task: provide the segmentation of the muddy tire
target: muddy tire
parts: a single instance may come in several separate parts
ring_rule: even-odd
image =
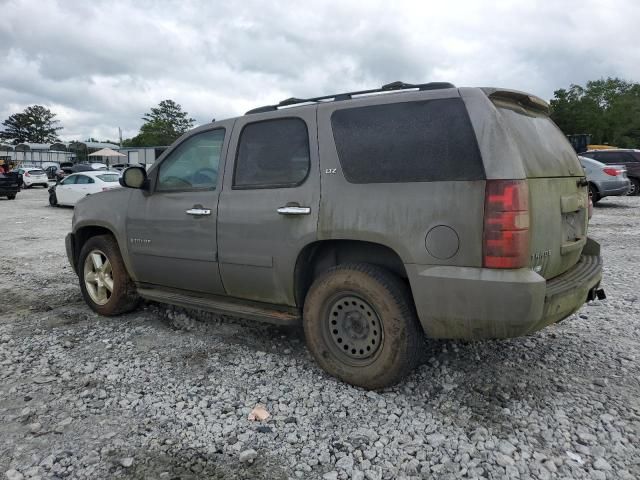
[[[397,276],[379,267],[367,264],[345,264],[333,268],[321,274],[313,283],[306,297],[303,315],[303,323],[307,345],[319,365],[330,374],[350,384],[369,389],[380,389],[394,384],[412,371],[418,363],[423,342],[423,336],[408,289]]]
[[[77,268],[82,294],[90,308],[101,315],[112,316],[132,311],[137,307],[139,300],[135,287],[126,270],[116,240],[110,235],[101,235],[90,238],[82,247],[78,261]]]

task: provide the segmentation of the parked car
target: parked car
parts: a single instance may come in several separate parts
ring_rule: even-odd
[[[285,102],[252,110],[240,117],[204,125],[179,138],[151,168],[128,167],[120,180],[128,188],[86,198],[77,204],[71,231],[66,238],[67,253],[86,303],[101,315],[115,315],[135,309],[140,298],[288,325],[302,323],[309,349],[322,369],[349,383],[374,390],[393,384],[414,368],[424,348],[423,333],[432,338],[484,339],[523,336],[566,318],[588,300],[601,296],[602,263],[598,243],[588,238],[588,183],[570,143],[550,119],[547,103],[531,94],[492,88],[458,88],[446,83],[410,85],[397,82],[378,89]]]
[[[14,200],[21,187],[22,181],[21,175],[17,171],[4,173],[0,168],[0,197],[7,197],[8,200]]]
[[[627,176],[627,172],[625,166],[615,165],[607,165],[590,158],[579,156],[580,162],[584,169],[589,183],[589,193],[594,205],[603,198],[609,196],[614,196],[627,195],[630,186],[630,182]]]
[[[61,182],[49,188],[49,202],[51,206],[64,205],[69,206],[73,206],[81,199],[85,197],[96,193],[108,191],[116,188],[120,188],[118,172],[90,171],[79,173],[74,173],[66,177]]]
[[[594,159],[602,163],[609,165],[622,165],[626,168],[628,177],[631,183],[628,195],[640,195],[640,150],[634,149],[617,149],[596,150],[592,150],[582,153],[581,155],[588,158]]]
[[[48,179],[47,175],[44,170],[40,168],[30,167],[22,167],[17,170],[23,176],[23,184],[24,188],[30,188],[37,185],[39,186],[48,187]]]

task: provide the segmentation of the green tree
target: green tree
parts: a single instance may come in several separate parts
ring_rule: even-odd
[[[195,119],[189,117],[187,112],[183,111],[181,106],[172,100],[162,100],[157,107],[151,108],[151,112],[144,115],[143,120],[145,122],[140,129],[140,133],[136,136],[123,142],[125,146],[135,146],[142,147],[170,145],[172,143],[184,133],[193,127],[195,123]]]
[[[7,118],[2,124],[4,128],[0,133],[0,138],[15,144],[26,142],[39,143],[50,143],[58,141],[57,132],[64,127],[58,126],[59,121],[55,119],[56,115],[47,108],[39,105],[34,105],[26,108],[23,112],[14,114]]]
[[[640,145],[640,84],[632,83],[616,78],[608,78],[587,82],[584,87],[577,85],[572,85],[567,89],[560,89],[554,92],[554,97],[551,101],[552,118],[565,134],[591,133],[591,142],[599,144],[604,143],[621,147],[636,147]]]

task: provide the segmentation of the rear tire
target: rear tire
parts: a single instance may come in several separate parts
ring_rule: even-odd
[[[593,206],[601,200],[601,198],[597,188],[594,184],[590,183],[589,186],[589,194],[592,200]]]
[[[630,188],[627,194],[629,196],[636,196],[640,195],[640,179],[634,178],[630,178]]]
[[[125,268],[117,243],[112,235],[99,235],[89,239],[82,248],[78,259],[77,270],[83,297],[90,308],[101,315],[108,316],[114,316],[134,310],[140,302],[135,287]]]
[[[348,383],[367,389],[380,389],[394,384],[411,372],[418,363],[423,342],[423,336],[408,289],[397,276],[379,267],[367,264],[345,264],[333,268],[321,274],[311,285],[304,304],[303,324],[308,347],[319,365],[330,374]]]

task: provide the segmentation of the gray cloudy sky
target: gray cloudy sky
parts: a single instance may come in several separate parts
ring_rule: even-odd
[[[200,123],[240,114],[248,109],[294,96],[302,97],[377,86],[400,79],[407,82],[450,81],[459,86],[500,86],[525,90],[549,100],[555,89],[609,75],[640,82],[640,50],[636,34],[640,20],[639,0],[473,1],[426,1],[406,2],[337,0],[324,2],[300,1],[147,1],[0,0],[0,121],[32,104],[43,104],[56,112],[63,126],[62,139],[116,138],[118,125],[126,138],[137,134],[143,114],[162,99],[173,98]]]

